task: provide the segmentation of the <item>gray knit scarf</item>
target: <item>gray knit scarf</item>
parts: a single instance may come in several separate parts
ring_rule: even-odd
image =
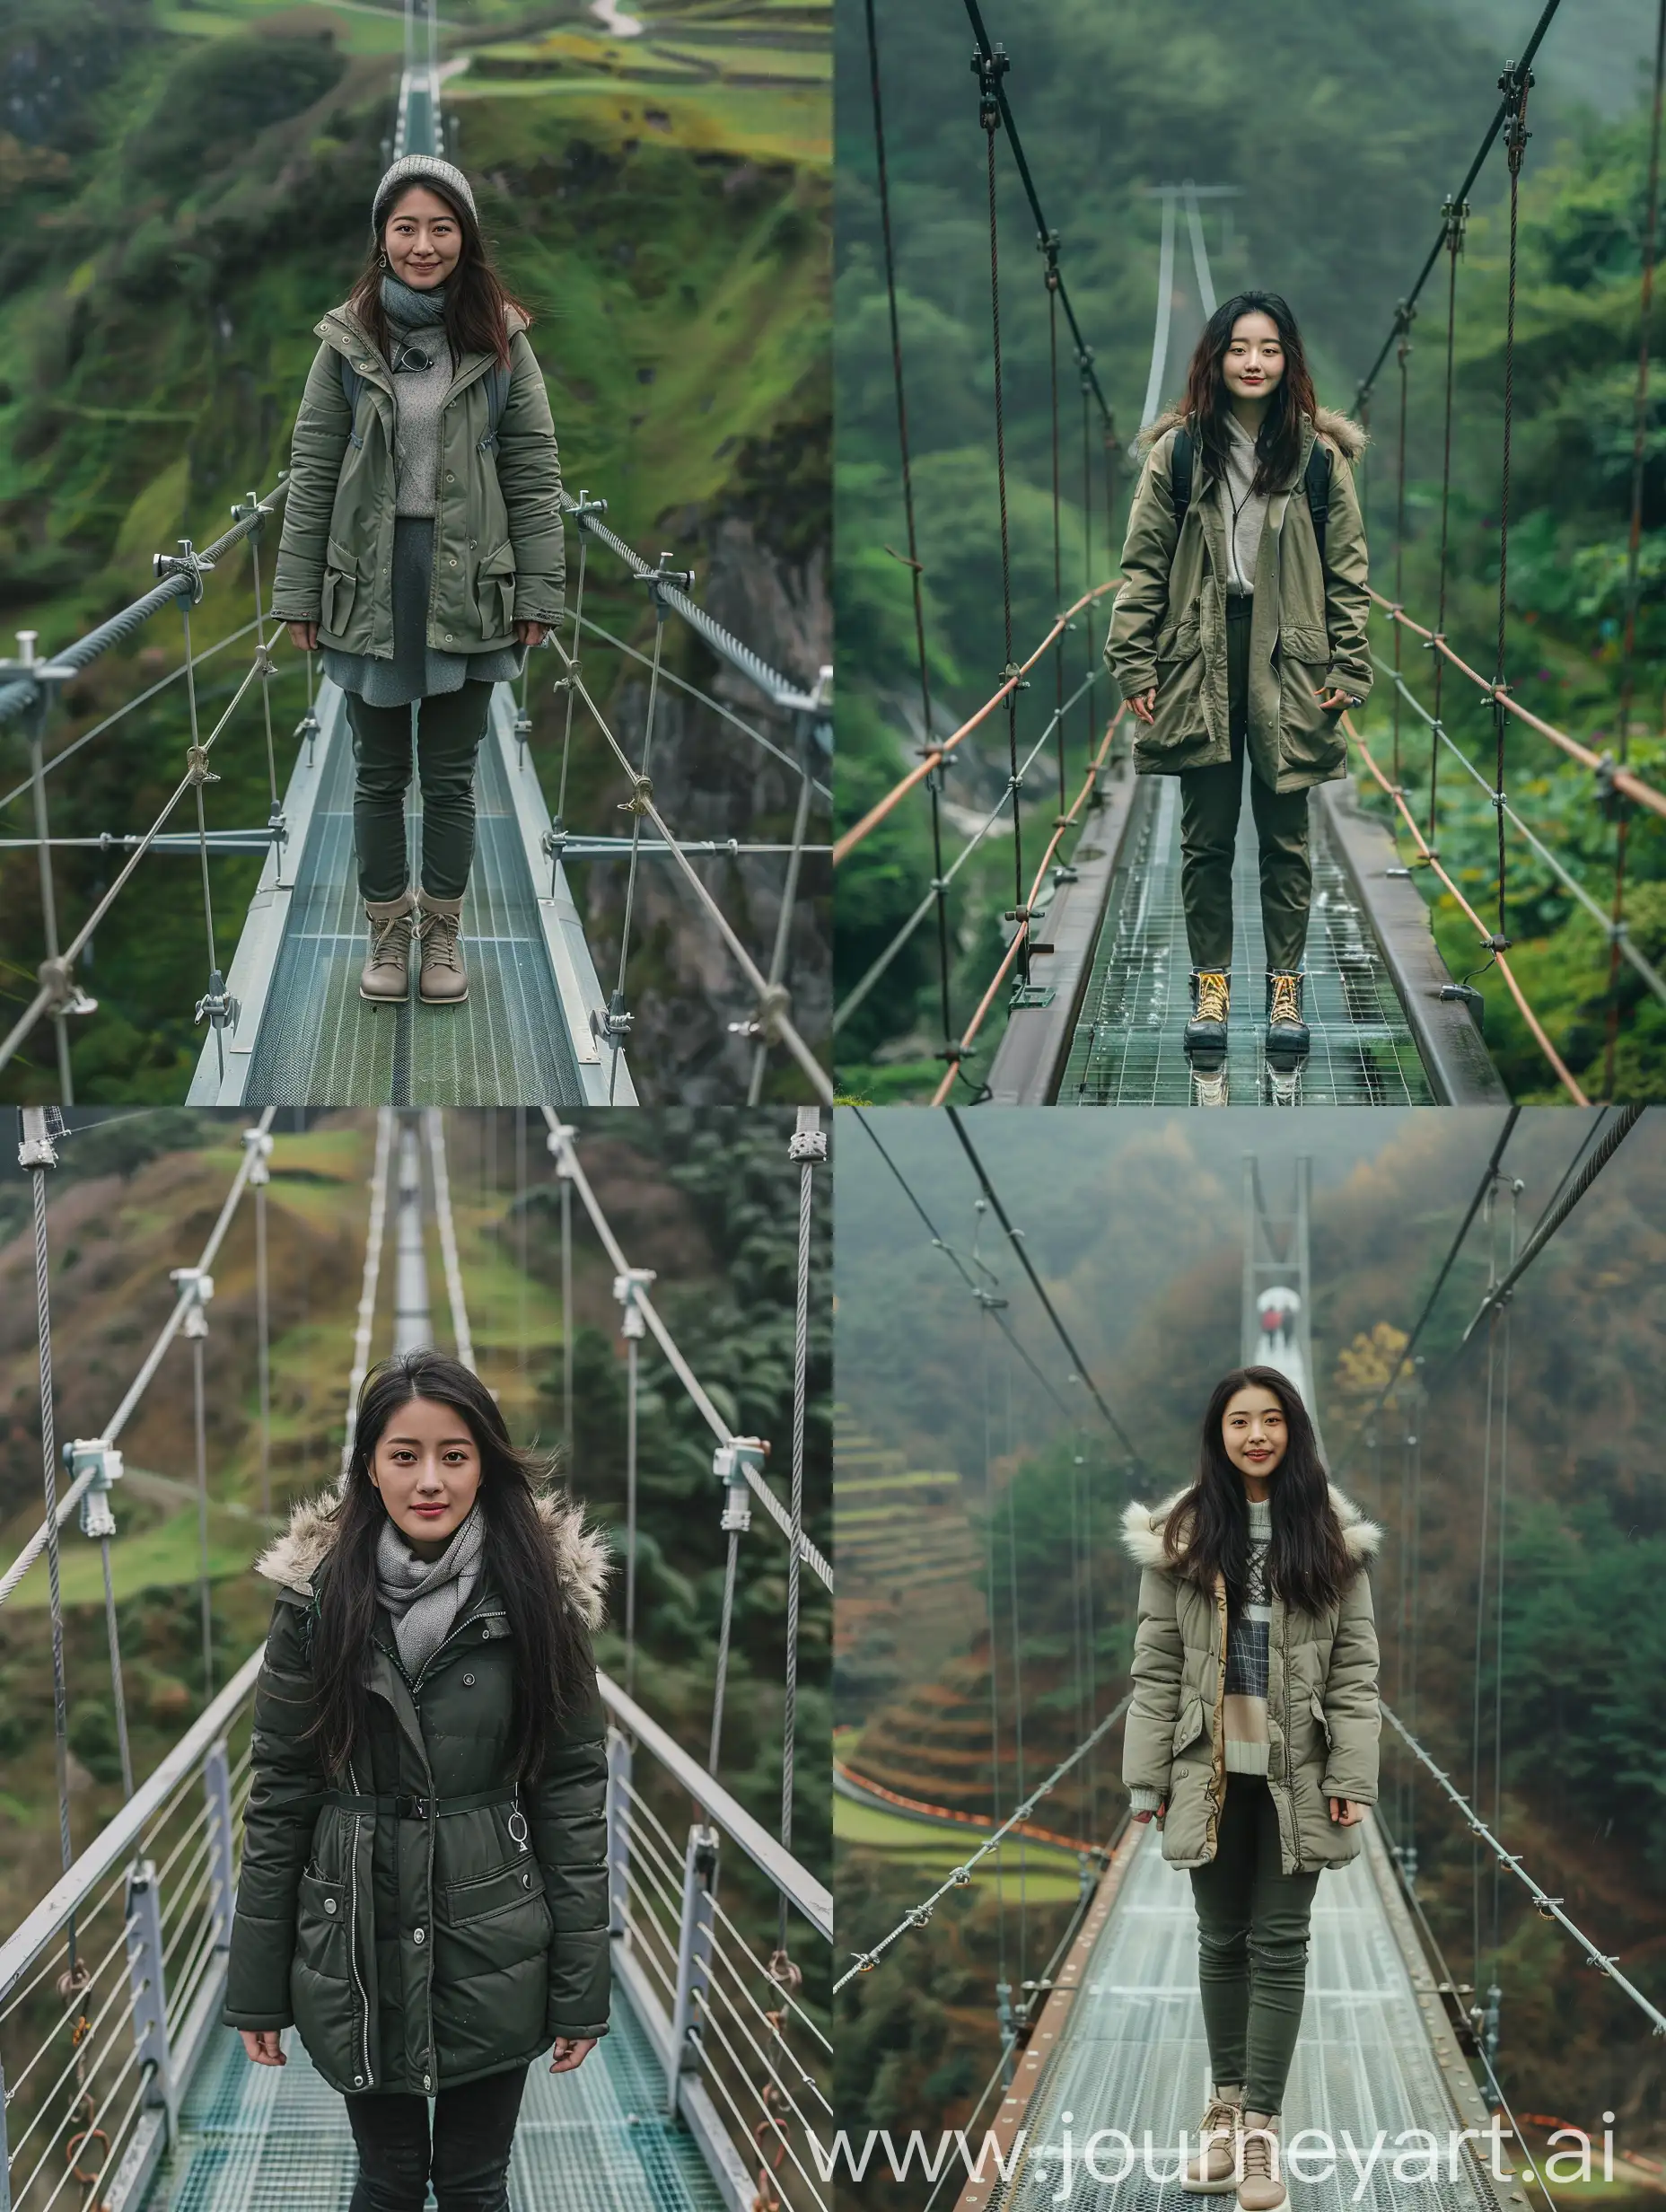
[[[432,1561],[416,1557],[390,1515],[379,1532],[376,1558],[377,1593],[392,1616],[399,1657],[407,1673],[415,1678],[443,1641],[471,1597],[479,1576],[485,1534],[484,1515],[477,1505],[460,1523],[442,1556]]]

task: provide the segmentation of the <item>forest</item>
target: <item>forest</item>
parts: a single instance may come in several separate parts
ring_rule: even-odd
[[[1128,1436],[1126,1447],[1065,1372],[1043,1311],[940,1117],[883,1117],[882,1142],[943,1238],[995,1304],[980,1307],[928,1233],[896,1234],[900,1190],[882,1159],[852,1135],[837,1198],[840,1435],[861,1438],[859,1479],[889,1446],[923,1503],[898,1517],[885,1553],[842,1564],[835,1738],[845,1763],[909,1797],[986,1816],[993,1789],[1009,1810],[1127,1690],[1137,1576],[1119,1548],[1124,1505],[1171,1495],[1196,1466],[1197,1415],[1214,1379],[1240,1357],[1243,1151],[1253,1152],[1269,1206],[1286,1207],[1298,1152],[1312,1159],[1313,1355],[1318,1416],[1333,1480],[1385,1530],[1372,1576],[1385,1697],[1530,1869],[1652,1995],[1666,1964],[1666,1746],[1650,1684],[1665,1657],[1652,1592],[1666,1561],[1666,1522],[1654,1441],[1666,1384],[1652,1348],[1661,1325],[1666,1145],[1645,1117],[1521,1282],[1502,1335],[1464,1337],[1493,1269],[1525,1238],[1591,1130],[1585,1117],[1524,1116],[1504,1155],[1505,1181],[1465,1242],[1417,1347],[1418,1366],[1371,1419],[1463,1217],[1500,1126],[1492,1114],[1375,1117],[1367,1134],[1341,1116],[1248,1117],[1241,1143],[1224,1148],[1172,1116],[1122,1110],[1109,1133],[1055,1128],[1039,1148],[1032,1113],[977,1119],[977,1147],[1082,1361]],[[1418,1893],[1457,1976],[1504,1988],[1500,2073],[1516,2110],[1580,2117],[1614,2109],[1627,2146],[1659,2156],[1666,2120],[1648,2026],[1486,1861],[1385,1727],[1381,1818],[1418,1852]],[[1075,1852],[1039,1840],[1002,1850],[999,1872],[954,1893],[842,1996],[838,2041],[842,2123],[852,2129],[965,2126],[999,2056],[994,1982],[1040,1975],[1068,1924],[1078,1890]],[[853,1946],[872,1942],[954,1865],[957,1839],[838,1806],[836,1897]],[[1105,1847],[1123,1816],[1118,1728],[1035,1816],[1049,1832]],[[839,1446],[839,1514],[846,1513],[847,1453]],[[991,1697],[998,1691],[998,1756],[991,1762]],[[951,1561],[947,1523],[966,1532]]]
[[[1064,601],[1115,573],[1151,353],[1162,183],[1225,190],[1198,204],[1217,296],[1254,285],[1282,291],[1302,324],[1321,402],[1349,412],[1498,102],[1496,80],[1540,13],[1504,0],[1462,8],[1434,0],[1253,13],[1153,0],[1016,2],[989,19],[1011,61],[1004,82],[1110,421],[1083,399],[1068,327],[1057,326],[1058,511]],[[1507,608],[1507,680],[1523,706],[1599,752],[1617,753],[1647,183],[1653,9],[1625,0],[1602,13],[1564,7],[1539,49],[1520,189]],[[875,5],[934,733],[943,736],[995,690],[1004,658],[985,151],[961,9]],[[850,8],[838,22],[837,602],[841,693],[838,818],[852,823],[913,763],[923,719],[907,549],[864,12]],[[1508,246],[1503,156],[1495,151],[1477,184],[1456,286],[1446,633],[1470,663],[1490,672],[1497,613]],[[1611,1001],[1604,934],[1513,830],[1505,878],[1512,966],[1560,1053],[1591,1095],[1605,1094],[1609,1005],[1619,1009],[1613,1095],[1666,1096],[1666,1012],[1624,964]],[[1055,615],[1053,382],[1044,259],[1004,146],[997,160],[1006,492],[1014,659],[1030,653]],[[1423,294],[1411,331],[1401,537],[1399,367],[1392,354],[1363,405],[1372,441],[1362,471],[1376,583],[1431,628],[1438,595],[1447,297],[1444,261]],[[842,1082],[873,1102],[927,1096],[943,1069],[938,945],[925,926],[838,1028]],[[927,802],[917,795],[895,812],[840,870],[837,1000],[848,996],[926,891],[933,867]],[[1513,803],[1606,913],[1613,894],[1616,827],[1590,772],[1513,724],[1505,782]],[[1627,757],[1640,776],[1659,777],[1666,705],[1666,456],[1656,376],[1646,412],[1639,614]],[[956,1034],[999,961],[1014,885],[1005,824],[957,873],[951,896],[951,1026]],[[1517,1100],[1565,1095],[1451,899],[1416,868],[1448,967],[1482,989],[1487,1045]],[[1440,782],[1438,853],[1461,891],[1485,916],[1496,898],[1496,816],[1450,759]],[[943,787],[944,857],[959,852],[1006,787],[1006,727],[999,716],[959,750]],[[1640,810],[1628,825],[1627,924],[1646,958],[1666,950],[1666,840]],[[1430,738],[1381,680],[1360,727],[1426,821]],[[1161,399],[1174,397],[1201,315],[1180,218],[1176,312]],[[1065,782],[1073,797],[1113,707],[1103,684],[1065,719]],[[1453,681],[1442,704],[1451,739],[1491,772],[1493,714]],[[1053,742],[1025,783],[1026,852],[1038,852],[1055,808]],[[1058,649],[1068,691],[1096,668],[1105,622],[1080,618]],[[1020,753],[1039,738],[1057,694],[1049,656],[1019,706]],[[1403,654],[1407,684],[1427,705],[1430,672],[1413,638]],[[1390,625],[1376,620],[1373,650],[1391,662]],[[1649,342],[1666,331],[1657,288]]]

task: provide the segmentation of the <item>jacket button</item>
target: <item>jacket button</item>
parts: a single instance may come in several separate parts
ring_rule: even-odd
[[[360,2089],[364,2088],[364,2076],[356,2074],[354,2077],[355,2087]]]
[[[471,1673],[465,1673],[461,1679],[463,1686],[472,1688],[475,1684],[475,1676]]]
[[[445,478],[447,483],[454,483],[455,478],[453,472],[448,471]]]
[[[453,555],[448,557],[449,565],[453,566],[457,566],[457,557]]]
[[[444,641],[448,645],[453,642],[452,634],[447,632],[444,636]]]
[[[324,1899],[324,1909],[327,1914],[334,1914],[338,1909],[338,1900],[332,1897]]]
[[[419,1927],[413,1930],[413,1941],[419,1945],[425,1942],[425,1930]]]

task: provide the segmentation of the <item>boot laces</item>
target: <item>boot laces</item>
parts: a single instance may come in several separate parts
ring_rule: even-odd
[[[1225,1022],[1228,1014],[1229,988],[1227,977],[1223,973],[1206,971],[1199,975],[1197,987],[1197,1018],[1201,1021]]]
[[[1273,978],[1273,995],[1270,1018],[1275,1023],[1285,1023],[1299,1024],[1302,1018],[1298,996],[1297,979],[1294,974],[1280,973]]]
[[[1206,2112],[1200,2132],[1206,2139],[1212,2134],[1231,2136],[1241,2124],[1241,2108],[1218,2097],[1212,2101]]]
[[[428,912],[425,917],[424,936],[425,961],[427,964],[455,970],[460,966],[458,944],[460,917]]]
[[[1272,2144],[1268,2131],[1249,2129],[1246,2123],[1241,2143],[1244,2178],[1268,2181],[1272,2179]]]
[[[408,957],[410,924],[408,914],[387,917],[372,925],[371,963],[373,967],[399,965]]]

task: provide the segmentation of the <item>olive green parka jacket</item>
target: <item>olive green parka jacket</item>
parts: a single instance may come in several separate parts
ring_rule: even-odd
[[[1305,425],[1293,488],[1270,497],[1258,556],[1251,624],[1247,749],[1255,771],[1267,786],[1285,794],[1345,775],[1346,742],[1338,711],[1320,708],[1319,693],[1336,687],[1364,700],[1374,673],[1367,643],[1368,566],[1364,527],[1350,466],[1365,450],[1366,434],[1348,418],[1323,408]],[[1220,488],[1199,443],[1194,443],[1190,501],[1177,533],[1170,470],[1179,415],[1173,409],[1149,428],[1152,443],[1134,497],[1121,560],[1121,580],[1104,654],[1126,700],[1155,689],[1154,724],[1136,725],[1133,751],[1136,772],[1179,773],[1231,760],[1225,602],[1229,565]],[[1323,560],[1302,481],[1316,436],[1332,452],[1329,501]]]
[[[564,610],[565,556],[557,451],[547,390],[519,311],[510,309],[511,377],[492,452],[487,382],[494,356],[472,351],[460,360],[441,417],[428,647],[458,654],[513,646],[516,621],[555,625]],[[397,486],[394,455],[395,406],[390,369],[355,315],[345,305],[328,312],[314,329],[321,342],[305,385],[294,434],[271,609],[281,621],[319,622],[322,645],[388,660],[393,654],[392,563]],[[344,355],[364,382],[352,412],[340,380]]]
[[[605,1829],[606,1719],[594,1687],[558,1725],[538,1783],[515,1791],[507,1758],[516,1654],[504,1605],[485,1578],[414,1682],[405,1676],[386,1610],[373,1641],[369,1730],[344,1776],[327,1778],[306,1733],[317,1714],[310,1637],[336,1527],[327,1505],[306,1503],[257,1566],[279,1589],[255,1698],[252,1771],[223,2018],[240,2030],[295,2026],[317,2069],[337,2091],[432,2094],[538,2058],[557,2037],[595,2037],[608,2032],[609,1965]],[[601,1620],[608,1553],[574,1505],[547,1497],[539,1504],[560,1585],[587,1636]]]
[[[1380,1735],[1379,1654],[1366,1563],[1378,1549],[1381,1531],[1332,1485],[1329,1495],[1349,1557],[1358,1567],[1338,1604],[1313,1616],[1272,1597],[1267,1682],[1268,1785],[1277,1813],[1283,1873],[1310,1872],[1346,1862],[1363,1848],[1361,1825],[1342,1826],[1329,1818],[1330,1796],[1369,1805],[1377,1802]],[[1182,1489],[1153,1508],[1131,1504],[1123,1516],[1124,1548],[1141,1567],[1131,1702],[1125,1725],[1123,1779],[1127,1787],[1153,1790],[1168,1802],[1162,1842],[1165,1861],[1189,1869],[1215,1856],[1219,1813],[1228,1786],[1223,1723],[1228,1614],[1225,1583],[1217,1573],[1213,1593],[1187,1580],[1165,1561],[1162,1531]]]

